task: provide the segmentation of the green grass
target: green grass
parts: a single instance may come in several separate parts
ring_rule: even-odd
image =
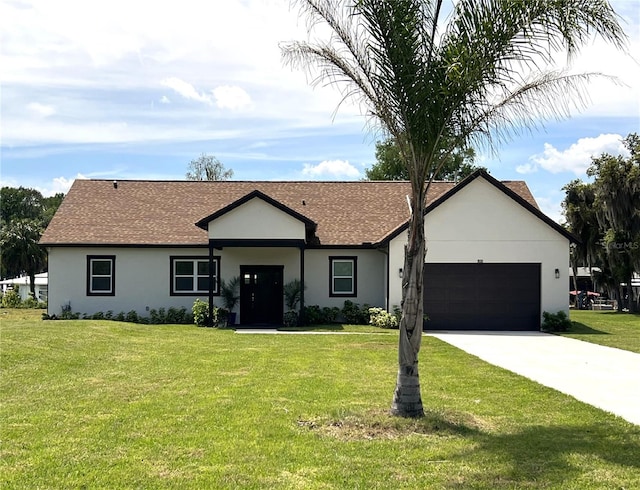
[[[515,488],[588,489],[640,487],[640,427],[486,363],[436,339],[425,337],[421,354],[421,383],[427,417],[417,420],[398,419],[387,415],[394,387],[397,358],[397,333],[362,335],[237,335],[233,331],[181,326],[149,326],[103,321],[39,321],[36,313],[0,310],[1,330],[0,488],[211,488],[356,489],[445,488],[511,489]]]
[[[560,335],[606,346],[618,348],[634,352],[640,353],[640,314],[619,313],[614,311],[599,311],[577,310],[570,313],[570,317],[573,323],[571,331],[559,333]]]

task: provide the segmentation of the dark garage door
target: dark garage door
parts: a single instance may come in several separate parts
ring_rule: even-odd
[[[540,330],[540,264],[506,263],[449,263],[426,263],[424,271],[424,310],[429,319],[425,324],[426,330]]]

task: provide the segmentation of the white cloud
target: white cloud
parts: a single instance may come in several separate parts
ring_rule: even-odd
[[[197,92],[193,85],[173,76],[162,81],[162,85],[166,86],[172,89],[184,98],[208,104],[213,104],[210,96],[206,94]]]
[[[27,105],[27,109],[33,114],[39,117],[47,117],[52,115],[56,112],[53,106],[43,104],[35,102],[32,102]]]
[[[170,104],[171,102],[169,98],[165,95],[163,95],[159,101],[162,104]]]
[[[223,109],[227,108],[232,110],[243,109],[251,106],[251,98],[248,93],[241,88],[236,86],[231,86],[226,85],[217,87],[212,91],[215,98],[217,107]]]
[[[63,176],[54,178],[52,182],[45,185],[41,187],[39,186],[35,188],[41,193],[45,197],[49,197],[59,193],[67,193],[75,180],[87,179],[87,177],[79,173],[78,173],[75,178],[67,178]]]
[[[521,174],[527,174],[537,172],[538,168],[537,165],[531,163],[527,163],[516,167],[516,171]]]
[[[629,155],[622,142],[623,137],[618,134],[601,134],[594,138],[587,137],[581,138],[575,143],[563,150],[558,149],[548,143],[544,143],[544,152],[529,157],[530,163],[517,167],[518,173],[532,173],[541,167],[551,173],[572,172],[578,176],[584,175],[591,162],[591,157],[597,157],[604,153],[614,155]]]
[[[539,206],[541,211],[557,223],[561,223],[565,221],[562,210],[561,200],[556,197],[546,197],[534,196],[535,199]]]
[[[327,176],[333,178],[357,178],[361,176],[360,171],[347,161],[341,160],[325,160],[316,165],[309,164],[305,164],[301,174],[311,178],[321,178]]]

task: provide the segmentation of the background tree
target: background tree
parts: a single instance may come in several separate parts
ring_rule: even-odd
[[[595,196],[594,207],[600,230],[603,235],[603,242],[609,266],[619,283],[627,283],[628,309],[635,313],[638,309],[631,285],[634,272],[640,271],[640,138],[633,132],[622,141],[631,154],[629,158],[605,154],[592,159],[592,163],[587,171],[587,175],[594,177],[593,187]]]
[[[7,187],[0,188],[0,213],[2,225],[10,222],[15,219],[37,219],[41,217],[43,212],[43,196],[38,190],[21,187],[17,188]]]
[[[409,180],[408,169],[406,164],[403,160],[398,146],[393,139],[390,138],[383,141],[376,142],[376,163],[370,168],[365,169],[366,180]],[[483,167],[476,166],[474,163],[475,157],[475,150],[470,147],[456,149],[450,153],[446,163],[442,167],[438,173],[434,175],[433,180],[437,180],[452,181],[456,182],[466,177],[476,170]]]
[[[231,179],[233,176],[233,169],[225,169],[224,165],[214,156],[202,153],[200,157],[191,161],[189,164],[186,176],[187,180],[202,181],[222,181]]]
[[[443,0],[300,0],[301,13],[308,18],[310,31],[317,24],[325,29],[308,42],[293,42],[282,46],[284,60],[292,67],[315,71],[314,84],[337,84],[345,98],[353,98],[365,109],[373,124],[379,124],[387,136],[394,139],[406,164],[411,187],[410,208],[402,285],[402,312],[399,340],[399,368],[391,412],[403,416],[421,416],[423,412],[418,371],[418,361],[423,325],[423,269],[426,252],[424,222],[425,199],[429,186],[455,148],[463,148],[475,141],[505,140],[513,128],[534,126],[549,117],[569,116],[567,101],[582,101],[584,87],[591,75],[575,75],[539,70],[553,60],[554,52],[566,50],[571,57],[595,34],[623,48],[625,37],[614,12],[605,0],[531,0],[524,2],[501,0],[458,0],[450,16],[442,13]],[[442,146],[449,136],[448,147]]]
[[[577,290],[577,268],[581,266],[587,266],[593,279],[593,267],[601,263],[602,241],[603,237],[598,224],[595,207],[595,192],[592,184],[576,179],[563,187],[565,195],[562,205],[568,229],[579,238],[580,242],[572,245],[570,257],[574,284],[572,289]],[[577,304],[578,298],[577,294],[575,298]]]
[[[14,277],[26,273],[30,278],[31,293],[35,294],[35,274],[41,272],[46,269],[47,261],[46,253],[38,244],[42,233],[51,220],[64,197],[62,193],[46,198],[37,190],[23,187],[16,188],[4,187],[0,190],[1,213],[0,230],[0,276],[5,277]]]
[[[39,219],[17,219],[4,226],[0,232],[0,248],[2,252],[2,261],[4,270],[8,276],[18,276],[25,272],[29,277],[31,294],[35,297],[35,274],[41,272],[46,266],[46,253],[43,248],[39,246],[38,242],[44,230]]]

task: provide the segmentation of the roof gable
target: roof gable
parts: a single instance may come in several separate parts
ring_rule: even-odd
[[[575,243],[579,240],[574,235],[543,213],[538,207],[530,193],[528,188],[523,181],[513,181],[501,182],[494,178],[485,169],[478,169],[468,176],[458,184],[426,206],[425,211],[425,215],[431,212],[453,197],[477,179],[481,178],[493,186],[556,231],[568,239]],[[399,234],[408,228],[408,222],[397,229],[384,240],[386,242],[394,238]],[[531,195],[530,199],[526,198]]]
[[[260,191],[256,189],[235,201],[220,209],[208,216],[196,222],[196,226],[201,228],[207,230],[209,223],[217,219],[238,208],[252,200],[257,198],[298,220],[305,224],[305,226],[312,229],[316,227],[316,223],[312,220],[298,212],[277,201]]]

